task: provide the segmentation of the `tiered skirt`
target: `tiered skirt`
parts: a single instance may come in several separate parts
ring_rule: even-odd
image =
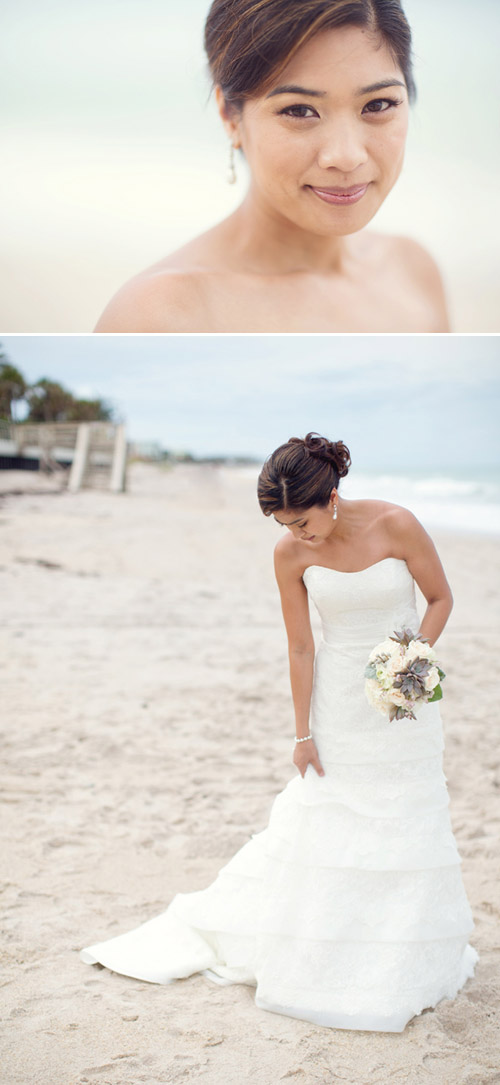
[[[222,869],[212,886],[193,893],[177,895],[164,913],[132,931],[82,951],[83,961],[100,963],[117,972],[161,984],[199,972],[220,983],[243,983],[255,986],[255,1002],[260,1008],[336,1028],[400,1032],[414,1015],[446,998],[453,998],[473,972],[478,955],[468,942],[474,924],[462,881],[460,860],[450,822],[446,781],[442,768],[442,728],[436,705],[428,705],[419,712],[419,720],[346,731],[334,730],[318,715],[314,735],[326,776],[320,778],[310,765],[303,780],[297,775],[275,799],[267,828],[253,836]]]

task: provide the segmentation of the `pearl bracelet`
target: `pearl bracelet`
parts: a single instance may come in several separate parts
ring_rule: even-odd
[[[295,742],[297,743],[307,741],[313,737],[311,733],[308,733],[310,734],[302,738],[295,738]]]

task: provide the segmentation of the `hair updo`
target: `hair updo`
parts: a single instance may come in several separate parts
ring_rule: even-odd
[[[268,457],[259,475],[257,491],[261,511],[267,516],[279,511],[306,509],[316,505],[323,507],[328,504],[332,490],[338,487],[340,479],[347,475],[351,462],[349,450],[342,441],[332,442],[315,433],[308,433],[304,439],[292,437],[287,443],[280,446]]]
[[[272,80],[287,65],[299,48],[320,32],[350,25],[363,28],[380,35],[388,47],[404,76],[410,101],[416,97],[416,90],[412,70],[411,31],[400,0],[213,0],[205,25],[205,47],[213,82],[221,87],[226,104],[240,110],[245,101],[265,91]]]

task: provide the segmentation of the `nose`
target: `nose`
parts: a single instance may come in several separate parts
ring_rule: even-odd
[[[345,174],[352,174],[369,159],[364,139],[365,133],[357,118],[347,117],[341,118],[337,116],[327,127],[323,128],[323,140],[318,153],[318,165],[324,169],[334,168]]]

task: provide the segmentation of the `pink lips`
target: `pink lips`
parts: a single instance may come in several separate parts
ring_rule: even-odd
[[[321,199],[327,203],[343,206],[350,205],[357,202],[363,197],[367,190],[369,182],[362,185],[352,186],[347,188],[333,187],[322,188],[313,186],[306,186]]]

